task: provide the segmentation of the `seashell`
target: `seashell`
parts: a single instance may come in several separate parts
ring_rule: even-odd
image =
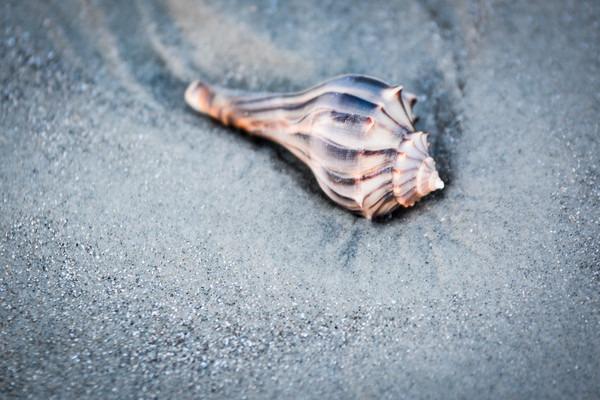
[[[334,202],[369,219],[389,213],[399,206],[410,207],[430,192],[444,187],[428,150],[427,133],[415,132],[412,108],[416,101],[416,96],[404,91],[401,86],[391,86],[377,79],[359,75],[345,75],[327,81],[304,91],[289,94],[273,93],[255,94],[225,89],[195,81],[186,89],[185,98],[190,107],[223,123],[278,143],[286,148],[306,164],[314,174],[320,187]]]

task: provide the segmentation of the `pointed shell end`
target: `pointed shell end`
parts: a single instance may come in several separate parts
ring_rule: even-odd
[[[197,104],[198,100],[197,95],[197,90],[199,85],[199,81],[193,81],[193,82],[189,84],[185,92],[185,93],[184,97],[187,104],[191,107],[195,109],[197,109]]]
[[[211,105],[214,95],[213,89],[199,81],[194,81],[189,84],[185,92],[184,98],[189,107],[190,107],[196,111],[203,113],[209,113],[209,109]]]

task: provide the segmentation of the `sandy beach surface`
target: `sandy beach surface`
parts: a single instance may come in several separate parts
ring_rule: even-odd
[[[97,0],[3,0],[0,11],[0,398],[62,399],[192,398],[371,399],[471,398],[591,399],[600,397],[600,4],[596,1],[503,2],[495,1],[352,2],[323,0],[291,1]],[[413,207],[372,223],[333,205],[320,191],[310,171],[280,147],[227,129],[188,110],[182,98],[187,82],[197,78],[238,89],[284,91],[301,89],[332,76],[349,72],[373,75],[417,93],[418,129],[431,132],[432,150],[446,187]]]

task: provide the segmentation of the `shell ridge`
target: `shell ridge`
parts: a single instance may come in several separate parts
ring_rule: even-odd
[[[360,207],[359,201],[356,199],[357,194],[354,186],[346,186],[341,184],[334,181],[329,177],[327,169],[323,168],[316,168],[318,169],[313,171],[316,175],[320,177],[321,182],[340,197],[344,198],[344,199],[353,201],[356,205]]]
[[[394,167],[392,168],[393,172],[402,173],[418,170],[418,167],[415,167],[406,169],[396,168]]]
[[[378,163],[365,169],[355,167],[354,169],[346,167],[342,165],[336,168],[332,165],[328,165],[320,156],[313,155],[313,160],[321,163],[323,167],[333,172],[337,175],[353,179],[360,178],[361,174],[366,173],[370,173],[375,172],[386,169],[386,164],[389,164],[389,160],[385,159],[381,159]],[[390,171],[391,174],[393,171]]]
[[[397,120],[398,119],[394,117],[383,107],[382,106],[382,110],[393,122],[404,130],[403,134],[406,132],[410,132],[410,128],[414,130],[414,127],[411,126],[407,127],[405,126]]]
[[[399,197],[404,197],[410,193],[417,191],[415,187],[412,187],[404,192],[400,193]]]
[[[334,181],[342,183],[354,184],[358,182],[365,182],[379,177],[385,174],[391,174],[391,168],[384,166],[379,166],[376,168],[371,168],[367,173],[363,173],[346,175],[342,172],[338,171],[325,167],[323,167],[326,171],[329,176],[333,177]],[[391,177],[390,180],[391,183]]]
[[[279,93],[269,93],[252,95],[246,92],[238,92],[236,96],[232,96],[233,101],[232,102],[236,104],[245,104],[258,101],[267,101],[279,99],[286,99],[301,96],[317,90],[340,81],[350,80],[350,83],[363,81],[371,84],[375,83],[389,88],[390,85],[381,80],[371,76],[366,75],[344,74],[329,79],[321,83],[303,90],[287,93],[283,92]],[[214,88],[220,91],[224,91],[228,90],[218,87]],[[250,96],[255,96],[252,98],[246,98]]]
[[[325,183],[321,179],[317,177],[316,179],[319,186],[328,196],[332,201],[347,208],[348,209],[353,212],[360,212],[360,208],[358,204],[351,198],[345,197],[334,191]]]
[[[352,95],[327,92],[303,103],[292,105],[285,107],[273,107],[266,109],[254,110],[240,109],[236,109],[232,111],[236,118],[246,121],[253,120],[267,121],[271,119],[284,119],[289,121],[302,120],[304,116],[311,114],[318,109],[323,110],[327,109],[334,110],[337,108],[341,109],[350,114],[367,115],[372,112],[377,106],[365,100]]]
[[[282,105],[281,103],[272,105],[268,107],[259,107],[255,108],[249,107],[238,107],[241,109],[249,112],[256,113],[271,111],[276,109],[291,110],[295,110],[311,104],[318,100],[328,99],[331,97],[338,100],[336,104],[344,100],[353,100],[358,102],[362,102],[365,108],[374,108],[379,105],[353,94],[347,93],[342,93],[330,90],[315,95],[299,103],[297,102],[292,102],[286,105]]]
[[[369,209],[373,209],[376,206],[383,201],[388,200],[392,200],[393,198],[393,192],[384,192],[372,205]],[[371,214],[375,214],[374,212]],[[380,206],[381,207],[382,203]]]
[[[378,186],[372,190],[363,197],[363,202],[365,201],[371,196],[380,191],[386,187],[392,185],[392,183],[391,179],[387,180],[386,180]],[[380,200],[381,198],[382,197],[378,197],[376,202]],[[382,196],[384,196],[388,194],[386,191]]]
[[[398,100],[407,118],[411,125],[412,131],[416,130],[415,129],[414,123],[411,117],[410,116],[412,113],[412,109],[410,115],[407,111],[402,98],[402,88],[398,93]]]

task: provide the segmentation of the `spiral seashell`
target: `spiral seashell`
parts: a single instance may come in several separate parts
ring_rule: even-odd
[[[322,190],[336,203],[369,219],[389,213],[399,206],[410,207],[430,192],[444,187],[428,150],[427,133],[415,132],[412,108],[416,101],[416,96],[404,91],[401,86],[391,86],[377,79],[359,75],[347,75],[332,79],[301,92],[285,94],[274,93],[254,94],[220,88],[196,81],[190,84],[184,97],[190,107],[223,123],[278,143],[286,148],[306,164],[314,174]]]

